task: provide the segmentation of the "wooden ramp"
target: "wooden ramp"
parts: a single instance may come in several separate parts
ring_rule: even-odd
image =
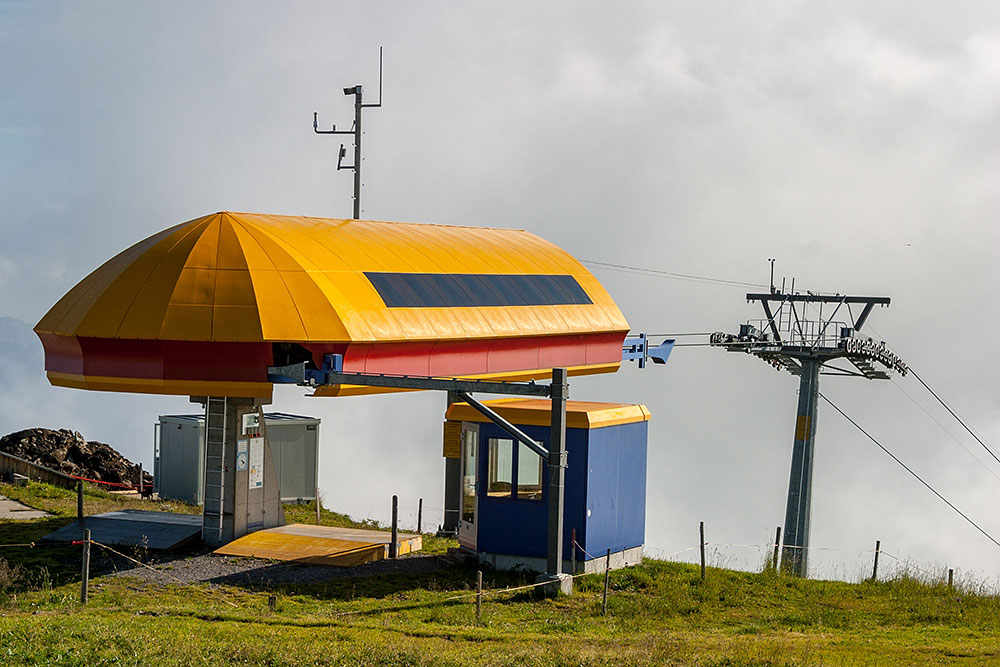
[[[215,550],[214,553],[222,555],[245,556],[320,565],[332,565],[346,567],[377,561],[388,557],[388,547],[392,534],[378,531],[298,524],[293,524],[253,532]],[[421,535],[397,534],[397,548],[400,555],[422,549],[422,539]]]

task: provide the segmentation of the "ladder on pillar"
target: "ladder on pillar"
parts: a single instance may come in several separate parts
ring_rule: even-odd
[[[223,397],[208,397],[206,403],[205,428],[205,465],[203,523],[202,538],[221,544],[223,537],[225,486],[225,471],[227,428],[227,399]]]

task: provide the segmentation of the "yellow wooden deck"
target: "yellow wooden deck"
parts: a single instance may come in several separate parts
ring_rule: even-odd
[[[215,550],[215,554],[253,557],[313,564],[342,566],[346,567],[388,558],[388,546],[392,534],[377,531],[299,524],[291,524],[248,534]],[[397,534],[397,548],[400,555],[422,549],[421,535]]]

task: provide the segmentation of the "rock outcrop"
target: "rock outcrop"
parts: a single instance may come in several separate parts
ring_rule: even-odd
[[[0,451],[7,453],[68,475],[117,484],[134,485],[138,482],[139,466],[131,462],[109,445],[98,441],[86,441],[80,433],[64,429],[54,430],[43,428],[32,428],[9,434],[0,438]],[[152,476],[144,472],[144,484],[152,484]]]

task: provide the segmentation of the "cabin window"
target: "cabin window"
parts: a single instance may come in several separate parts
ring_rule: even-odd
[[[522,443],[519,443],[517,461],[517,498],[522,499],[540,500],[542,498],[543,460],[541,456]]]
[[[461,520],[471,524],[475,522],[475,503],[477,460],[476,454],[478,446],[478,432],[473,430],[465,430],[462,434],[462,469],[463,475]]]
[[[487,495],[491,497],[511,497],[513,478],[513,440],[505,438],[490,438],[488,442]]]
[[[521,442],[515,449],[515,441],[508,438],[490,438],[487,443],[487,496],[497,498],[513,498],[532,500],[541,500],[543,483],[543,458]]]

